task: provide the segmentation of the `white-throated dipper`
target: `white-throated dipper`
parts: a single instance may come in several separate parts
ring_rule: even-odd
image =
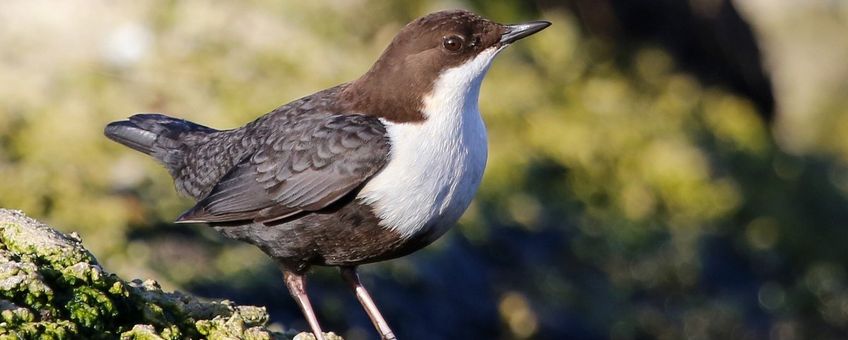
[[[225,236],[254,244],[278,263],[288,289],[301,308],[317,339],[324,337],[305,291],[304,275],[311,265],[338,266],[384,340],[396,338],[356,274],[357,265],[400,257],[428,245],[447,231],[467,208],[480,184],[487,158],[487,133],[477,106],[481,82],[494,57],[509,44],[550,26],[549,22],[537,21],[513,25],[498,24],[463,9],[433,13],[412,21],[400,31],[373,66],[358,79],[316,93],[284,105],[237,129],[219,130],[159,114],[137,114],[124,121],[112,122],[104,129],[108,138],[156,158],[170,171],[178,191],[197,200],[197,204],[178,218],[176,223],[208,223]]]

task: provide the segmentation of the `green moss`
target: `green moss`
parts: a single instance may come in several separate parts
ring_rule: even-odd
[[[28,309],[19,307],[13,303],[6,300],[0,300],[0,317],[4,323],[9,324],[18,324],[26,322],[30,322],[34,321],[34,316]]]
[[[166,338],[157,333],[156,328],[151,325],[135,325],[131,330],[126,332],[122,333],[120,338],[123,340],[162,340]]]
[[[155,281],[125,281],[103,270],[92,255],[83,247],[80,238],[74,235],[65,235],[18,212],[0,209],[0,339],[61,339],[78,338],[101,339],[172,339],[195,338],[224,339],[290,339],[291,335],[272,332],[267,329],[268,315],[263,307],[238,306],[227,300],[204,300],[177,292],[164,292]]]
[[[85,286],[81,286],[73,289],[73,296],[65,307],[70,313],[70,319],[84,327],[99,332],[105,332],[107,328],[117,316],[118,312],[111,300],[107,295],[91,287]]]
[[[68,235],[63,234],[43,224],[28,218],[22,214],[9,211],[3,213],[3,219],[0,223],[0,243],[3,243],[5,248],[22,259],[53,269],[60,270],[81,262],[96,264],[96,260],[82,245],[78,236],[74,234]]]

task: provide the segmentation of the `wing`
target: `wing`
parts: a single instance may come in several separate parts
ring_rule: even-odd
[[[388,159],[390,146],[384,125],[376,118],[357,115],[336,115],[300,120],[271,134],[257,151],[243,160],[218,182],[210,194],[200,201],[191,209],[178,218],[176,222],[222,222],[246,220],[268,222],[288,217],[301,212],[317,211],[326,207],[361,185],[386,165]]]

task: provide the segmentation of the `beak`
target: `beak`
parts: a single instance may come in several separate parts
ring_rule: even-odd
[[[535,21],[526,23],[509,25],[504,25],[505,30],[501,37],[500,42],[501,45],[505,45],[510,44],[518,40],[538,32],[551,25],[551,23],[547,21]]]

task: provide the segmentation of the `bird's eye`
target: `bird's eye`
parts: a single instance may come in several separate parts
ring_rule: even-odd
[[[446,37],[443,42],[443,44],[444,48],[448,50],[448,51],[455,52],[460,50],[463,46],[463,39],[459,36],[455,35],[451,35],[453,36]]]

